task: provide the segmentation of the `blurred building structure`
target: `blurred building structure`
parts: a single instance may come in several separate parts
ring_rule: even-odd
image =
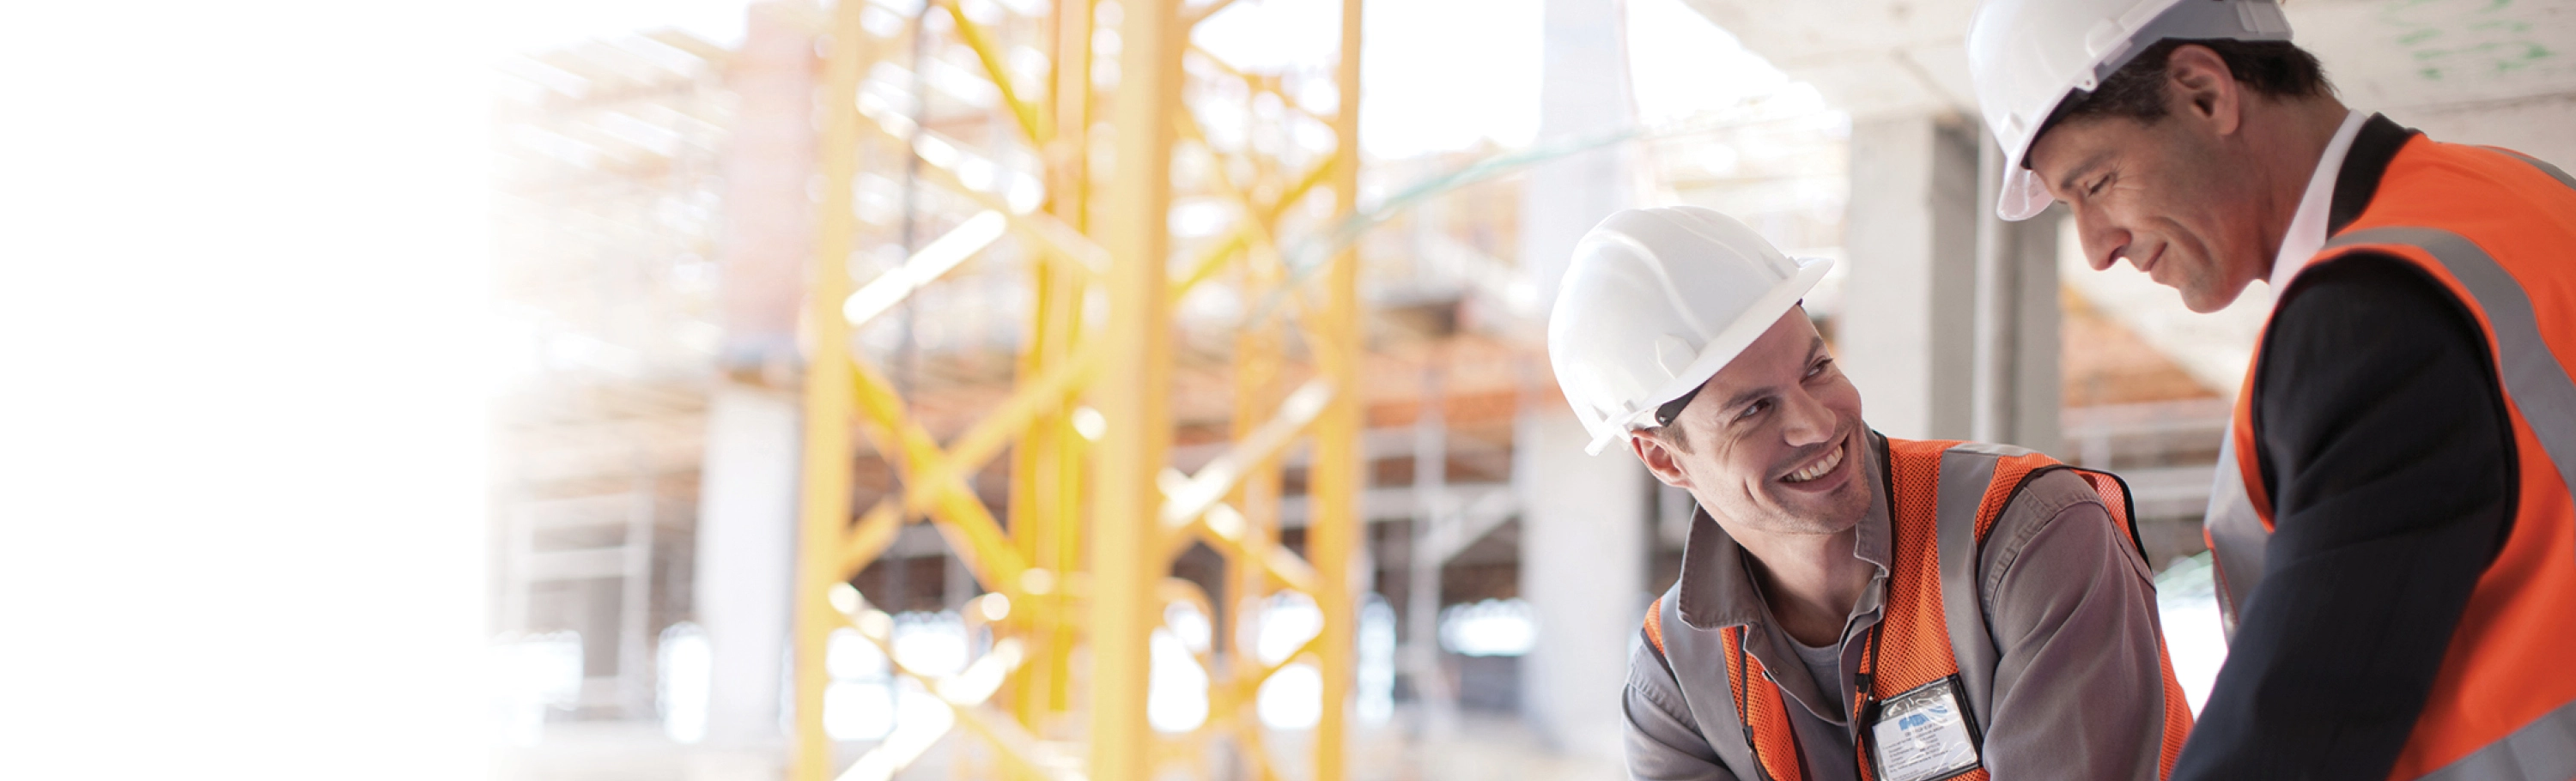
[[[497,346],[506,351],[512,373],[496,402],[494,611],[503,632],[518,635],[570,632],[578,637],[580,680],[557,688],[548,705],[588,719],[649,719],[655,714],[657,633],[692,614],[692,564],[709,386],[719,330],[713,316],[722,195],[719,151],[730,121],[719,72],[724,52],[684,35],[636,35],[512,61],[494,116],[498,175],[494,200]]]
[[[1844,267],[1809,300],[1866,397],[1869,421],[1890,435],[2010,440],[2128,477],[2156,559],[2195,553],[2215,442],[2265,294],[2218,318],[2191,316],[2152,282],[2082,269],[2056,216],[2005,226],[1990,219],[1960,42],[1973,1],[1685,2],[1814,91],[1765,97],[1669,127],[1637,127],[1615,0],[1546,0],[1540,136],[1534,146],[1364,161],[1356,200],[1373,228],[1354,237],[1361,318],[1351,591],[1348,754],[1352,778],[1618,778],[1616,690],[1645,600],[1672,581],[1691,507],[1617,452],[1589,458],[1544,362],[1543,315],[1573,238],[1619,206],[1687,201],[1734,213],[1793,254],[1835,257]],[[741,45],[721,47],[678,33],[643,33],[512,60],[496,108],[496,239],[504,340],[527,359],[496,405],[494,637],[505,778],[780,778],[798,744],[793,713],[807,351],[814,342],[806,290],[820,226],[832,6],[778,1],[752,6]],[[1051,2],[876,2],[859,9],[871,54],[850,95],[865,121],[899,131],[868,136],[849,175],[853,285],[883,280],[995,207],[1063,191],[1061,151],[1031,146],[1021,104],[1044,99],[1066,67]],[[1172,279],[1203,283],[1170,303],[1169,466],[1186,476],[1222,459],[1283,394],[1246,394],[1242,351],[1277,349],[1270,371],[1302,379],[1316,370],[1312,348],[1248,345],[1247,315],[1299,302],[1264,296],[1257,266],[1190,264],[1233,240],[1246,211],[1212,171],[1270,188],[1274,249],[1332,229],[1332,197],[1282,198],[1312,163],[1334,152],[1334,94],[1296,98],[1298,83],[1331,83],[1331,40],[1316,41],[1317,61],[1264,75],[1215,51],[1187,55],[1192,84],[1241,84],[1234,93],[1189,93],[1201,133],[1174,162]],[[2351,102],[2448,139],[2507,144],[2550,160],[2576,160],[2576,138],[2554,132],[2576,113],[2576,1],[2294,0],[2287,9]],[[829,644],[817,694],[835,768],[885,746],[939,705],[901,669],[960,672],[995,649],[993,593],[1025,606],[1029,588],[994,588],[939,523],[896,523],[847,583],[886,624],[882,648],[849,632]],[[1014,228],[873,311],[849,338],[925,435],[952,444],[1027,381],[1046,240]],[[1236,701],[1164,697],[1166,687],[1213,687],[1275,641],[1326,621],[1290,595],[1248,606],[1225,552],[1195,542],[1152,571],[1211,594],[1206,610],[1161,613],[1149,708],[1165,744],[1232,715],[1261,725],[1249,742],[1161,766],[1194,778],[1307,778],[1317,713],[1280,704],[1318,693],[1258,680]],[[1308,554],[1316,446],[1281,451],[1270,490],[1281,549]],[[887,457],[862,425],[852,429],[849,517],[906,495],[904,456]],[[1014,767],[966,732],[952,730],[901,777],[988,777]],[[957,479],[1009,533],[1029,460],[1007,450]],[[1078,718],[1080,683],[1041,681],[1003,692]],[[1029,725],[1043,756],[1080,757],[1081,723]],[[1117,59],[1100,29],[1078,73],[1111,90]],[[1181,13],[1256,18],[1282,2],[1204,3]],[[1098,416],[1072,404],[1040,416],[1087,432]],[[1082,303],[1064,326],[1091,328],[1104,303]]]

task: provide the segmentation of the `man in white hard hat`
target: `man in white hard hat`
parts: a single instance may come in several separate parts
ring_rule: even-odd
[[[2315,58],[2296,47],[2279,7],[2260,0],[1989,0],[1977,12],[1967,41],[1981,109],[2005,156],[2001,217],[2024,219],[2057,200],[2069,205],[2090,264],[2102,270],[2123,257],[2204,313],[2228,305],[2255,279],[2269,283],[2278,298],[2241,391],[2205,527],[2215,553],[2232,648],[2175,774],[2177,778],[2576,779],[2576,604],[2576,386],[2562,357],[2576,352],[2576,181],[2554,167],[2507,150],[2442,143],[2338,102]]]
[[[1581,240],[1549,319],[1548,347],[1558,383],[1592,437],[1591,452],[1621,443],[1661,481],[1688,490],[1698,503],[1679,580],[1648,610],[1625,692],[1629,770],[1638,779],[1933,781],[1952,778],[2158,779],[2170,766],[2191,716],[2163,652],[2152,587],[2119,480],[2004,445],[1889,439],[1866,428],[1859,399],[1798,302],[1831,263],[1787,258],[1739,222],[1707,209],[1678,207],[1620,211]]]

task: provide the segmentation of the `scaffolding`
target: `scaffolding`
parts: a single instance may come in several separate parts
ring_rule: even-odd
[[[1089,0],[1059,0],[1044,19],[966,0],[931,0],[909,21],[885,7],[845,0],[830,12],[822,107],[820,210],[807,296],[803,505],[794,645],[794,780],[835,777],[824,717],[827,647],[835,632],[856,632],[947,707],[951,719],[907,721],[836,777],[889,778],[957,727],[982,739],[1005,777],[1133,779],[1171,767],[1213,773],[1222,741],[1246,778],[1281,775],[1254,715],[1255,693],[1281,668],[1308,662],[1321,674],[1320,713],[1304,763],[1317,781],[1342,778],[1360,540],[1362,319],[1356,251],[1359,0],[1342,0],[1330,111],[1307,107],[1299,75],[1244,71],[1189,45],[1191,28],[1231,1],[1123,0],[1113,23]],[[1028,302],[1011,391],[944,442],[916,414],[919,395],[860,344],[859,330],[1008,236],[1026,255]],[[906,669],[892,647],[893,617],[850,585],[915,520],[935,526],[983,592],[964,613],[990,640],[960,673],[937,677]],[[1173,467],[1176,301],[1195,289],[1230,284],[1241,315],[1224,331],[1233,414],[1224,451],[1189,474]],[[1208,677],[1206,723],[1184,734],[1156,733],[1147,719],[1152,634],[1175,605],[1210,618],[1215,641],[1193,655]],[[942,132],[957,125],[932,109],[946,47],[968,50],[1007,132],[976,140]],[[1288,658],[1265,664],[1247,646],[1262,597],[1302,593],[1320,609],[1322,629]],[[939,190],[941,200],[908,198],[898,226],[875,224],[859,215],[866,166]],[[1231,202],[1232,224],[1213,239],[1174,236],[1170,216],[1178,195]],[[1308,517],[1301,551],[1282,537],[1283,457],[1302,447]],[[900,488],[861,512],[853,505],[854,464],[863,442],[897,472]],[[1170,574],[1175,556],[1200,543],[1224,559],[1222,595]],[[997,516],[971,485],[974,474],[1008,455],[1007,511]],[[903,257],[856,285],[862,241],[892,231]],[[917,201],[955,206],[939,238],[917,242]],[[1201,106],[1243,105],[1232,133],[1210,133]],[[1299,124],[1327,130],[1329,151],[1292,142]],[[1025,68],[1020,51],[1044,51],[1044,68]],[[1013,161],[1031,161],[1031,194]]]

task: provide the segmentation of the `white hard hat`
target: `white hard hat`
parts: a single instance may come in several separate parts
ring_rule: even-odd
[[[1629,431],[1653,427],[1656,408],[1697,389],[1767,330],[1820,280],[1832,264],[1828,258],[1791,259],[1738,221],[1710,209],[1684,206],[1624,210],[1609,217],[1581,238],[1561,285],[1548,322],[1548,350],[1558,383],[1592,439],[1585,452],[1594,454]]]
[[[2163,39],[2290,41],[2291,29],[2279,6],[2271,0],[1985,0],[1974,15],[1966,44],[1975,90],[1985,122],[2002,148],[2004,170],[1997,212],[2005,220],[2025,220],[2044,210],[2053,199],[2023,161],[2040,127],[2072,89],[2092,90],[2143,50]]]

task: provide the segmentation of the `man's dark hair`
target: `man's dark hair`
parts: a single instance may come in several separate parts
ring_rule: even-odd
[[[2256,93],[2276,98],[2329,97],[2334,91],[2315,56],[2287,41],[2246,41],[2230,39],[2181,40],[2167,39],[2153,44],[2090,91],[2077,90],[2055,108],[2034,138],[2064,121],[2100,117],[2126,117],[2149,125],[2166,115],[2165,70],[2172,53],[2183,45],[2196,45],[2210,49],[2220,57],[2237,81]]]
[[[1680,452],[1688,453],[1693,452],[1690,440],[1685,430],[1677,425],[1666,425],[1637,430],[1637,434],[1652,439]]]
[[[1691,452],[1689,441],[1685,431],[1676,424],[1679,414],[1701,391],[1702,387],[1693,387],[1688,392],[1659,406],[1654,416],[1655,426],[1640,431],[1647,436],[1683,452]]]

